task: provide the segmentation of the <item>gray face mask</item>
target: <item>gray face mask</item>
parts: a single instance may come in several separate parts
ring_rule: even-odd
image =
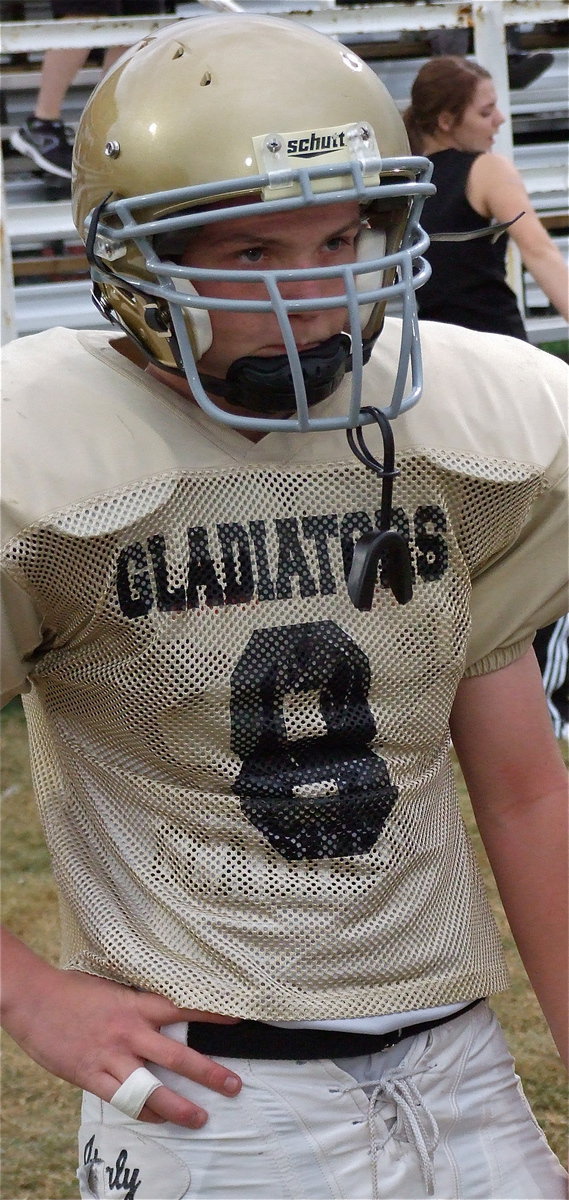
[[[367,421],[361,416],[362,372],[380,328],[385,304],[393,298],[402,308],[400,359],[392,394],[386,397],[384,410],[391,420],[417,402],[423,386],[415,293],[431,272],[423,256],[429,240],[418,222],[423,201],[433,190],[429,180],[432,167],[428,159],[369,159],[364,171],[357,157],[334,167],[340,185],[321,194],[317,189],[330,168],[322,165],[289,168],[296,184],[291,195],[256,201],[250,197],[270,190],[271,174],[216,183],[216,209],[195,207],[195,189],[174,189],[167,194],[170,214],[155,220],[138,220],[140,208],[148,212],[148,197],[132,197],[105,203],[87,217],[87,245],[95,291],[108,318],[128,326],[131,335],[151,357],[167,347],[170,354],[154,360],[185,377],[197,404],[213,419],[239,429],[262,433],[284,429],[294,432],[352,428]],[[354,201],[360,205],[362,225],[351,262],[306,270],[240,269],[239,279],[258,288],[257,299],[219,299],[219,284],[236,282],[236,271],[199,268],[167,256],[181,253],[196,229],[236,218],[235,197],[243,193],[247,216],[262,218],[268,212],[290,214],[305,208]],[[211,343],[210,313],[220,308],[229,313],[266,312],[276,317],[285,353],[267,361],[248,356],[232,363],[224,380],[201,375],[200,362]],[[343,309],[341,333],[307,352],[297,350],[293,317],[300,309],[307,313],[325,308]],[[343,411],[317,413],[318,402],[335,391],[347,373],[351,382],[343,397]],[[308,278],[322,293],[299,304],[293,285],[299,283],[299,297]],[[132,251],[144,270],[143,278],[129,267]],[[216,395],[229,402],[233,411],[215,402]],[[153,335],[145,345],[145,324]],[[227,207],[218,197],[227,196]]]

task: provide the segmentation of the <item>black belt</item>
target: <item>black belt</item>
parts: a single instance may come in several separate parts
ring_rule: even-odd
[[[410,1025],[382,1034],[372,1034],[316,1028],[283,1028],[252,1020],[244,1020],[234,1026],[200,1022],[189,1022],[187,1028],[187,1045],[205,1055],[254,1059],[311,1060],[349,1057],[376,1053],[389,1048],[403,1040],[451,1021],[469,1011],[483,1001],[476,999],[456,1012],[436,1019]]]

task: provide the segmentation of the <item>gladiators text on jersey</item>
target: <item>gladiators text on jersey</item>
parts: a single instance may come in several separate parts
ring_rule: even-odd
[[[340,514],[331,513],[248,521],[218,523],[209,530],[204,526],[189,527],[185,581],[175,586],[170,583],[171,567],[175,566],[179,576],[181,563],[171,561],[166,537],[159,530],[143,541],[131,542],[120,551],[117,565],[116,588],[121,611],[130,619],[145,616],[154,608],[163,611],[179,611],[206,605],[211,607],[290,599],[296,590],[302,598],[335,594],[345,583],[350,571],[354,539],[376,528],[380,517],[361,510]],[[440,579],[448,568],[448,549],[443,535],[447,527],[445,512],[437,505],[420,505],[410,517],[400,506],[393,510],[392,523],[407,540],[411,548],[414,576],[428,583]],[[342,567],[340,579],[330,550],[333,543],[340,546]]]

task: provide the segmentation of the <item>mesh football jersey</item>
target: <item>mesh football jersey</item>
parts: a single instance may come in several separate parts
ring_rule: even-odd
[[[414,598],[401,607],[379,579],[371,612],[356,611],[345,587],[355,539],[376,525],[380,499],[378,479],[352,456],[344,433],[269,434],[256,443],[211,421],[199,410],[115,352],[112,334],[51,331],[8,346],[5,369],[5,441],[11,447],[4,474],[5,693],[25,692],[35,788],[61,898],[63,964],[167,995],[178,1004],[266,1020],[325,1020],[432,1007],[500,990],[508,984],[499,941],[458,806],[449,754],[448,716],[464,670],[483,672],[507,664],[528,646],[536,627],[556,618],[565,604],[564,405],[567,375],[562,363],[516,341],[426,324],[423,333],[426,387],[420,404],[394,424],[398,464],[392,520],[410,542]],[[365,403],[387,403],[397,362],[398,322],[388,321],[365,374]],[[342,390],[321,407],[333,409],[342,402]],[[379,459],[382,450],[371,430],[367,439]]]

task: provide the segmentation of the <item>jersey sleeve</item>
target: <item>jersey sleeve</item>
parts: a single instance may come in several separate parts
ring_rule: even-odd
[[[41,619],[28,595],[6,571],[2,571],[1,584],[2,595],[0,620],[1,628],[1,702],[3,706],[15,696],[28,690],[27,676],[31,657],[42,641],[42,627]]]
[[[569,610],[569,513],[566,412],[567,402],[567,377],[557,369],[565,364],[552,364],[551,375],[541,381],[543,412],[534,436],[526,439],[526,462],[531,460],[535,443],[539,443],[543,472],[541,491],[534,499],[526,520],[514,541],[487,563],[473,576],[471,604],[472,625],[467,654],[466,675],[483,674],[503,667],[524,653],[533,640],[536,630],[553,622]]]
[[[522,654],[531,643],[537,629],[549,624],[568,611],[567,558],[568,535],[567,520],[567,473],[559,483],[541,497],[517,541],[507,554],[493,562],[473,582],[471,607],[472,615],[472,630],[469,642],[466,674],[477,675],[498,669]]]
[[[44,412],[49,399],[49,386],[46,380],[46,356],[40,356],[40,369],[36,372],[34,364],[35,346],[39,340],[38,336],[11,341],[2,349],[2,432],[6,450],[2,473],[2,491],[0,507],[1,548],[0,555],[0,691],[3,705],[15,696],[29,690],[28,675],[34,653],[44,644],[44,628],[38,602],[11,552],[11,546],[34,520],[42,503],[38,481],[39,475],[47,462],[49,476],[64,476],[64,470],[56,472],[50,446],[44,442],[41,427],[36,424],[32,436],[29,410],[32,400]]]

